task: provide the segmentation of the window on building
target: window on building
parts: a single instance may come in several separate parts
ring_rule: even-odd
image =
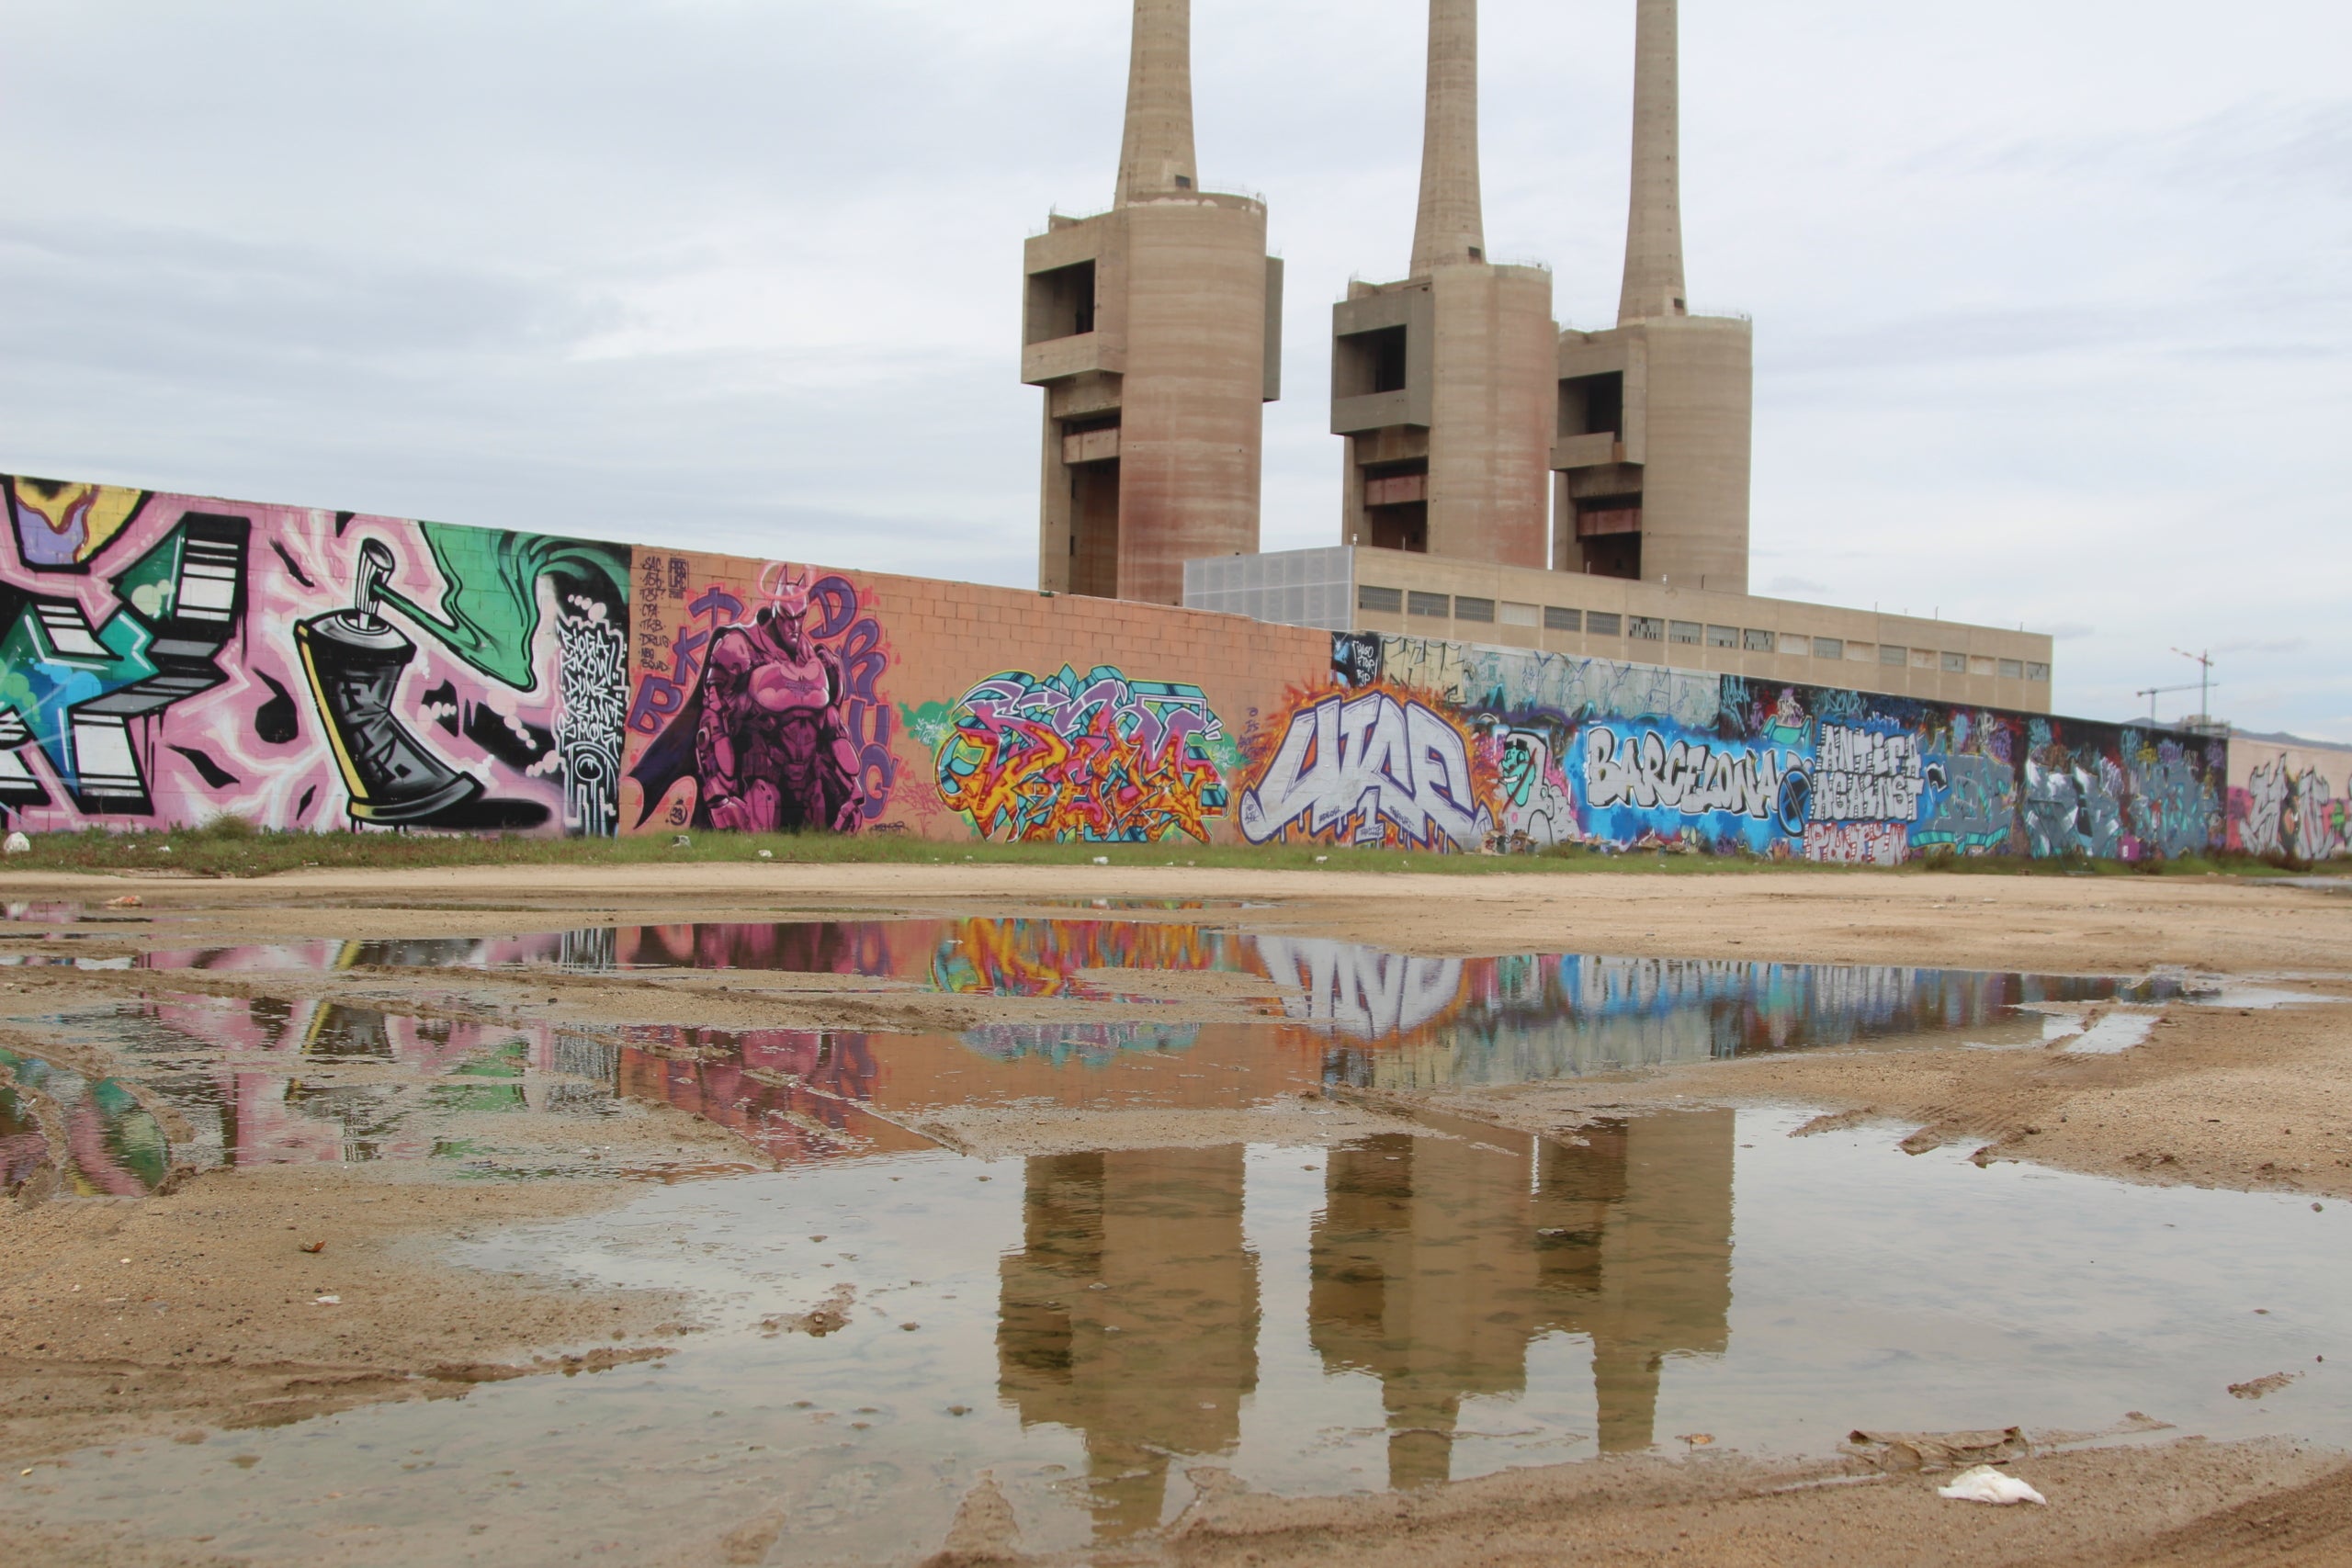
[[[1706,629],[1706,642],[1711,648],[1736,649],[1741,645],[1738,628],[1710,625]]]
[[[1544,626],[1546,630],[1573,633],[1582,630],[1582,614],[1579,609],[1547,606],[1544,610]]]
[[[1502,602],[1498,608],[1498,618],[1502,624],[1516,626],[1533,627],[1543,624],[1538,606],[1531,604]]]
[[[1813,656],[1821,659],[1836,660],[1844,658],[1845,647],[1840,638],[1816,637],[1811,639]]]
[[[1700,624],[1677,620],[1669,623],[1668,631],[1669,640],[1680,644],[1697,645],[1702,641],[1702,628]]]
[[[1627,635],[1633,638],[1654,641],[1664,640],[1666,634],[1666,623],[1662,617],[1629,616]]]
[[[1902,646],[1882,644],[1879,648],[1879,662],[1883,666],[1903,666],[1907,662],[1908,649]]]
[[[1938,663],[1936,650],[1915,648],[1909,650],[1909,667],[1924,671],[1933,671]]]
[[[2047,683],[2051,678],[2051,667],[2047,662],[2028,661],[2025,666],[2025,678],[2030,682]]]
[[[1622,635],[1622,618],[1617,613],[1589,612],[1585,614],[1586,634],[1595,637],[1614,637]]]
[[[1979,677],[1990,677],[1996,673],[1996,661],[1992,657],[1973,655],[1968,658],[1969,675]]]
[[[1455,619],[1471,622],[1492,623],[1496,617],[1496,602],[1491,599],[1468,596],[1457,596],[1454,602]]]
[[[1874,656],[1874,646],[1870,642],[1848,641],[1847,646],[1847,657],[1849,661],[1871,662]]]
[[[1941,669],[1945,673],[1966,674],[1968,666],[1967,655],[1961,652],[1946,651],[1941,654]]]
[[[1811,637],[1797,634],[1780,634],[1778,651],[1784,656],[1804,657],[1812,653]]]
[[[1451,611],[1448,595],[1414,591],[1408,594],[1408,613],[1413,616],[1430,618],[1447,618]]]
[[[1403,590],[1363,584],[1359,586],[1358,603],[1360,610],[1384,614],[1401,614],[1404,607]]]
[[[2002,658],[1999,661],[1999,676],[2004,679],[2021,679],[2023,675],[2023,666],[2020,660]]]
[[[1776,635],[1768,629],[1747,628],[1743,636],[1743,646],[1746,650],[1769,654],[1776,650]]]

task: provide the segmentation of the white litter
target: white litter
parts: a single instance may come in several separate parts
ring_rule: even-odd
[[[2018,1479],[1987,1465],[1978,1465],[1959,1474],[1950,1485],[1938,1488],[1938,1495],[1943,1498],[2001,1505],[2007,1505],[2024,1502],[2046,1506],[2048,1500],[2033,1487]]]
[[[1110,862],[1108,856],[1095,856],[1092,863],[1097,865],[1108,865]]]
[[[5,853],[8,855],[17,855],[30,852],[32,846],[28,837],[20,831],[8,833],[5,845]]]
[[[2146,1043],[2158,1019],[2155,1013],[2130,1013],[2116,1011],[2104,1016],[2064,1048],[2065,1054],[2115,1055]]]
[[[334,1305],[341,1303],[339,1294],[323,1294],[316,1297],[313,1304]]]
[[[770,860],[774,858],[772,851],[763,849],[757,852],[757,858],[761,860]]]

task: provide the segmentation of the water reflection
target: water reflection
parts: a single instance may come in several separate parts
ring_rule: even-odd
[[[1660,1370],[1668,1354],[1723,1351],[1730,1301],[1732,1112],[1710,1111],[1603,1123],[1578,1147],[1473,1131],[1461,1140],[1388,1135],[1335,1152],[1329,1164],[1327,1207],[1315,1226],[1310,1304],[1313,1342],[1329,1368],[1360,1368],[1380,1378],[1389,1426],[1388,1484],[1406,1488],[1445,1481],[1462,1399],[1521,1392],[1527,1347],[1549,1333],[1581,1335],[1590,1339],[1600,1448],[1609,1452],[1650,1447]]]
[[[1590,1343],[1592,1404],[1603,1452],[1651,1447],[1661,1371],[1668,1357],[1722,1353],[1729,1341],[1734,1113],[1707,1110],[1601,1123],[1570,1145],[1464,1124],[1453,1134],[1381,1135],[1331,1151],[1307,1249],[1306,1335],[1327,1375],[1364,1374],[1377,1381],[1385,1418],[1385,1482],[1400,1489],[1449,1480],[1464,1400],[1522,1393],[1531,1346],[1554,1335]],[[1236,1148],[1047,1156],[1025,1161],[1022,1247],[1002,1260],[996,1343],[998,1392],[1026,1425],[1055,1422],[1081,1435],[1100,1536],[1128,1535],[1162,1520],[1171,1458],[1229,1455],[1241,1437],[1242,1412],[1258,1389],[1261,1261],[1244,1241],[1245,1151]]]
[[[2026,1043],[2040,1029],[2019,1006],[2176,995],[2170,984],[1906,968],[1549,954],[1434,959],[1347,942],[1188,923],[1108,919],[968,919],[619,927],[510,937],[298,942],[148,952],[136,962],[154,971],[406,970],[470,971],[540,964],[599,976],[684,966],[839,975],[1004,998],[1009,1016],[950,1034],[464,1021],[324,1001],[157,995],[48,1021],[150,1059],[137,1081],[186,1111],[198,1133],[174,1157],[186,1164],[432,1158],[478,1161],[481,1118],[506,1113],[605,1113],[624,1102],[667,1104],[730,1129],[770,1160],[798,1163],[931,1147],[916,1126],[940,1108],[1038,1102],[1068,1108],[1239,1108],[1329,1086],[1410,1089],[1541,1082],[1611,1070],[1955,1031]],[[1236,1022],[1228,987],[1224,1021],[1198,1022],[1141,976],[1211,973],[1262,983],[1257,1021]],[[1019,999],[1077,998],[1133,1001],[1133,1019],[1043,1022],[1018,1017]],[[93,1156],[81,1179],[110,1190],[143,1167]],[[92,1111],[106,1125],[135,1126],[136,1101],[121,1111]],[[103,1107],[113,1089],[79,1088],[75,1103]],[[19,1164],[36,1130],[6,1134]]]
[[[383,1568],[495,1552],[510,1562],[583,1562],[617,1541],[638,1555],[700,1542],[771,1510],[791,1520],[772,1563],[903,1563],[937,1550],[961,1499],[985,1472],[1004,1489],[1026,1549],[1046,1557],[1102,1552],[1182,1508],[1202,1462],[1273,1494],[1334,1495],[1655,1446],[1699,1429],[1744,1452],[1827,1454],[1852,1427],[2096,1429],[2137,1408],[2224,1440],[2290,1431],[2334,1446],[2352,1439],[2336,1357],[2318,1361],[2352,1279],[2344,1213],[2287,1196],[2132,1187],[2016,1166],[1973,1167],[1958,1149],[1909,1157],[1874,1129],[1791,1139],[1804,1111],[1679,1112],[1585,1129],[1581,1142],[1534,1144],[1451,1125],[1324,1152],[1264,1146],[983,1161],[934,1154],[891,1161],[830,1160],[789,1173],[659,1190],[617,1210],[468,1246],[480,1265],[702,1292],[711,1323],[657,1368],[484,1386],[459,1404],[398,1404],[294,1427],[77,1454],[25,1500],[42,1518],[112,1522],[136,1495],[152,1530],[214,1536],[210,1550],[274,1560],[313,1549],[323,1521],[336,1529],[338,1560]],[[822,1338],[761,1328],[848,1287],[848,1323]],[[2233,1399],[2230,1382],[2278,1365],[2307,1369],[2286,1403]],[[516,1452],[566,1483],[513,1485]]]
[[[1256,1388],[1259,1317],[1258,1258],[1242,1241],[1244,1150],[1235,1147],[1204,1150],[1095,1153],[1031,1158],[1026,1164],[1022,1249],[1002,1260],[997,1349],[999,1393],[1024,1424],[1056,1423],[1081,1433],[1099,1533],[1114,1538],[1153,1528],[1160,1521],[1170,1463],[1176,1455],[1223,1454],[1238,1438],[1242,1401]]]

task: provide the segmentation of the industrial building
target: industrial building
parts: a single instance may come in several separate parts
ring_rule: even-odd
[[[1255,552],[1259,540],[1263,403],[1279,397],[1282,264],[1266,254],[1266,206],[1254,198],[1198,189],[1191,79],[1190,0],[1136,0],[1125,130],[1113,209],[1088,219],[1057,216],[1026,245],[1023,380],[1044,389],[1039,587],[1047,591],[1173,604],[1182,603],[1183,561],[1193,557]]]
[[[1193,157],[1189,0],[1136,0],[1125,132],[1114,208],[1090,219],[1057,217],[1026,246],[1023,379],[1045,389],[1038,586],[1046,592],[1182,605],[1325,629],[1417,636],[2049,712],[2052,640],[2024,631],[1754,597],[1748,594],[1754,331],[1746,318],[1691,311],[1681,224],[1679,0],[1638,0],[1624,269],[1616,326],[1592,333],[1556,326],[1549,271],[1489,260],[1480,183],[1477,0],[1430,0],[1421,174],[1407,276],[1391,283],[1354,282],[1333,310],[1329,430],[1342,441],[1337,547],[1259,554],[1262,405],[1279,396],[1283,266],[1267,255],[1264,204],[1198,189]]]

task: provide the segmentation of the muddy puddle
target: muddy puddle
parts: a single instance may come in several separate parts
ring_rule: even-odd
[[[1249,1109],[1306,1093],[1498,1087],[1770,1052],[1953,1035],[1984,1045],[2038,1045],[2093,1004],[2166,1000],[2177,983],[1904,968],[1547,954],[1431,959],[1359,944],[1180,920],[1037,918],[842,920],[608,927],[513,937],[148,947],[133,955],[54,962],[139,971],[138,998],[26,1017],[22,1025],[127,1068],[97,1077],[0,1047],[0,1159],[13,1185],[47,1158],[85,1195],[153,1191],[174,1169],[402,1160],[460,1179],[574,1174],[708,1174],[708,1161],[634,1163],[605,1136],[619,1121],[658,1106],[694,1113],[740,1136],[749,1166],[893,1155],[944,1146],[926,1127],[938,1113],[982,1106],[1136,1111]],[[991,1000],[993,1016],[951,1032],[576,1022],[530,1014],[542,998],[470,994],[467,976],[547,976],[549,987],[693,976],[788,976],[824,983],[787,999],[898,990]],[[270,976],[330,976],[370,983],[368,1001],[173,989],[174,974],[266,988]],[[1023,1003],[1106,1003],[1083,1019],[1023,1015]]]
[[[786,1520],[769,1563],[903,1562],[938,1546],[962,1497],[986,1475],[1004,1493],[1030,1550],[1110,1544],[1173,1518],[1216,1469],[1252,1486],[1310,1495],[1405,1487],[1616,1451],[1831,1453],[1851,1428],[2106,1430],[2130,1411],[2217,1438],[2278,1431],[2352,1444],[2341,1306],[2352,1277],[2345,1215],[2283,1196],[2135,1188],[2010,1165],[1979,1170],[1953,1150],[1907,1157],[1875,1128],[1790,1138],[1802,1112],[1705,1110],[1600,1122],[1567,1143],[1442,1123],[1317,1149],[1263,1145],[981,1160],[928,1152],[655,1189],[626,1207],[467,1247],[479,1265],[700,1292],[711,1326],[661,1364],[481,1387],[460,1403],[374,1407],[286,1428],[84,1453],[7,1483],[28,1510],[52,1521],[140,1518],[261,1561],[578,1562],[613,1546],[712,1539],[763,1513]],[[2295,1378],[2262,1401],[2233,1397],[2229,1386],[2278,1371]]]

